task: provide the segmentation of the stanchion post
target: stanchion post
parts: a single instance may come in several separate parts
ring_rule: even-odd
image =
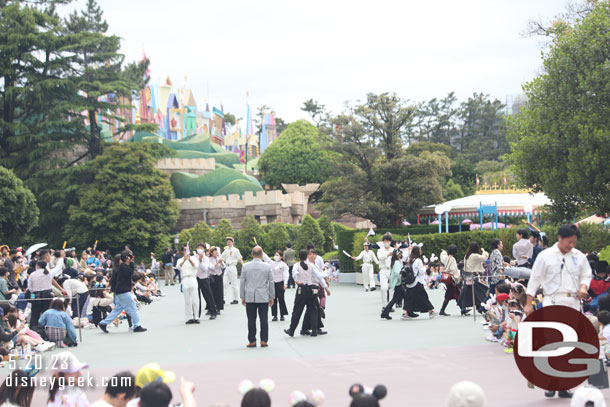
[[[475,274],[477,273],[473,274],[472,287],[472,292],[473,312],[473,316],[475,323],[476,321],[476,316],[477,308],[475,302],[475,293],[476,281],[477,275]]]
[[[80,317],[80,308],[79,295],[80,294],[76,293],[76,299],[77,311],[77,315],[79,334],[79,341],[82,342],[82,331]]]

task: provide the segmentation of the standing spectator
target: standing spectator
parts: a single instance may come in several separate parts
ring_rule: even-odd
[[[173,257],[169,247],[166,247],[164,252],[162,256],[162,261],[164,273],[165,281],[165,286],[168,286],[169,284],[173,285],[175,284],[173,274],[174,274],[173,269]]]
[[[272,321],[278,321],[278,304],[280,309],[280,320],[284,321],[286,315],[288,315],[288,312],[284,297],[285,291],[287,288],[289,277],[289,268],[282,258],[282,251],[278,250],[274,255],[274,259],[271,263],[271,267],[274,278],[275,294],[274,302],[272,306],[272,314],[273,316]]]
[[[491,253],[489,257],[489,268],[490,272],[489,281],[489,294],[492,295],[495,291],[495,286],[504,279],[503,275],[506,264],[504,262],[504,258],[501,251],[503,250],[503,242],[499,239],[494,239],[491,244]]]
[[[90,405],[93,407],[125,407],[129,401],[135,397],[136,391],[135,378],[131,372],[127,371],[123,371],[114,375],[109,381],[104,394],[99,400]]]
[[[444,266],[444,272],[450,275],[451,278],[445,282],[446,290],[443,303],[439,315],[444,316],[451,316],[445,310],[451,300],[458,300],[460,293],[460,289],[458,285],[460,278],[460,272],[455,257],[457,253],[457,246],[452,244],[448,247],[447,251],[442,251],[440,255],[440,259]]]
[[[473,307],[481,313],[483,313],[481,304],[484,300],[488,291],[488,287],[479,280],[484,272],[483,263],[488,259],[489,255],[484,249],[481,249],[478,242],[474,241],[470,245],[466,253],[464,261],[464,284],[458,300],[458,304],[461,308],[462,315],[466,315],[469,307]],[[474,304],[473,301],[473,289],[474,291]]]
[[[52,287],[53,283],[57,284],[53,278],[55,277],[56,273],[61,272],[61,269],[56,267],[52,273],[47,268],[47,263],[44,261],[38,261],[36,264],[36,270],[30,274],[27,285],[30,292],[30,298],[33,300],[31,304],[30,325],[31,328],[36,327],[41,313],[48,309],[52,298]]]
[[[435,312],[434,307],[429,300],[428,296],[425,289],[425,282],[424,278],[426,273],[425,267],[421,259],[421,250],[419,246],[416,245],[412,248],[409,260],[415,276],[415,281],[410,284],[406,284],[406,292],[404,304],[404,310],[407,312],[400,318],[407,319],[414,318],[420,316],[415,312],[428,312],[430,320],[439,314]]]
[[[64,279],[61,284],[71,298],[72,318],[80,318],[86,316],[86,305],[89,298],[89,290],[87,285],[85,282],[85,277],[83,273],[79,273],[78,278],[72,279]]]
[[[8,278],[9,284],[11,288],[17,288],[16,273],[15,275],[13,260],[12,262],[12,257],[18,253],[15,249],[13,249],[5,253],[4,266],[7,270],[9,274]]]
[[[260,319],[261,339],[261,347],[268,347],[268,308],[274,304],[275,291],[274,280],[270,265],[262,261],[263,251],[260,246],[255,246],[252,251],[253,260],[243,265],[240,286],[240,296],[242,300],[242,304],[246,307],[246,311],[248,320],[248,348],[253,348],[257,346],[256,339],[256,322],[257,314]]]
[[[292,273],[293,266],[295,262],[296,257],[296,253],[292,247],[291,241],[286,244],[286,248],[283,254],[284,261],[288,265],[289,269],[289,277],[287,285],[287,288],[295,288],[295,282]]]
[[[519,229],[516,234],[517,240],[518,240],[513,246],[513,257],[516,261],[517,266],[524,266],[528,263],[528,259],[532,257],[533,253],[533,246],[529,239],[528,240],[529,232],[527,229]]]
[[[588,290],[592,277],[592,272],[588,261],[585,255],[575,248],[580,238],[580,231],[576,225],[563,225],[558,229],[557,243],[550,248],[541,252],[538,256],[531,273],[530,279],[526,290],[527,298],[524,310],[527,316],[533,312],[532,303],[540,286],[542,286],[544,297],[543,306],[560,305],[570,307],[580,312],[580,299],[587,298]],[[569,391],[559,391],[559,398],[570,398],[573,394]],[[555,397],[555,391],[545,391],[545,397]]]
[[[120,256],[120,263],[117,270],[113,272],[110,282],[112,291],[114,292],[115,307],[111,313],[102,321],[98,325],[102,331],[108,333],[107,329],[107,325],[113,321],[124,309],[133,322],[133,332],[144,332],[148,330],[141,326],[134,298],[132,294],[132,276],[134,272],[134,268],[132,262],[132,257],[128,252],[123,251]]]

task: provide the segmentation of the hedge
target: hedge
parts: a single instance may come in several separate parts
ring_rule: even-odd
[[[411,234],[411,239],[417,243],[423,243],[423,254],[429,257],[433,254],[439,256],[442,249],[446,250],[449,245],[454,244],[458,247],[457,259],[464,257],[465,252],[472,241],[476,241],[489,252],[491,242],[497,238],[501,239],[504,245],[503,254],[512,258],[512,247],[516,240],[516,228],[494,230],[479,230],[449,234],[439,233],[419,235]],[[354,231],[350,233],[346,232],[338,232],[339,252],[340,264],[342,272],[360,271],[359,265],[354,265],[351,259],[344,255],[341,251],[345,250],[355,256],[360,253],[364,239],[367,235],[368,231]],[[581,236],[577,248],[585,253],[601,250],[610,245],[610,231],[598,225],[580,224]],[[549,239],[549,245],[553,245],[557,239],[558,225],[545,225],[542,229]],[[370,242],[375,243],[381,241],[383,235],[381,233],[368,238]],[[392,234],[395,240],[408,240],[408,235]],[[351,242],[346,241],[351,237]]]

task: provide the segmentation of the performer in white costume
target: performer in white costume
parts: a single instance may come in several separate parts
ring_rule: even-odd
[[[393,249],[391,246],[392,238],[390,234],[383,235],[382,244],[377,253],[380,271],[379,273],[380,287],[382,302],[382,309],[388,304],[389,281],[391,266],[391,260]]]
[[[374,252],[370,250],[370,244],[366,241],[363,246],[364,246],[364,250],[356,257],[351,258],[356,261],[361,260],[363,261],[362,266],[362,279],[365,290],[367,292],[370,290],[374,292],[376,288],[375,284],[373,262],[379,264],[379,262]]]
[[[224,292],[227,296],[229,292],[228,286],[231,285],[233,297],[231,304],[238,304],[239,295],[239,291],[237,273],[237,263],[239,262],[243,264],[242,256],[239,250],[234,245],[234,241],[233,237],[227,237],[226,242],[227,246],[221,256],[226,266],[224,277]]]

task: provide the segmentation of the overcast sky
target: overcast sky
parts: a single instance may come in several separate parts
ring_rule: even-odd
[[[104,11],[112,33],[123,37],[122,49],[128,60],[140,59],[143,48],[151,61],[151,83],[157,83],[168,73],[175,85],[182,86],[186,80],[200,106],[206,99],[215,105],[224,104],[225,110],[239,117],[245,116],[246,91],[253,107],[265,104],[273,107],[279,116],[289,121],[308,117],[300,108],[303,101],[312,97],[337,114],[343,109],[344,102],[363,99],[367,93],[391,91],[406,99],[417,101],[443,96],[453,90],[461,101],[474,92],[485,92],[505,102],[507,95],[521,94],[521,85],[540,72],[542,40],[538,38],[522,38],[520,34],[532,18],[550,19],[565,9],[565,0],[394,0],[323,0],[296,1],[264,0],[98,0]],[[84,3],[80,0],[70,8]]]

